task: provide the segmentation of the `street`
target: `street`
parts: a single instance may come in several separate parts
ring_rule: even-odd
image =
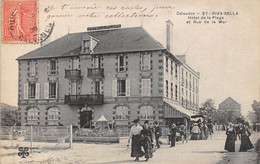
[[[130,157],[130,147],[126,147],[128,138],[120,138],[120,144],[95,144],[73,143],[73,150],[68,149],[68,143],[63,143],[54,148],[57,143],[42,143],[38,142],[33,144],[34,149],[32,154],[25,158],[20,158],[17,154],[19,149],[10,149],[10,141],[1,141],[1,163],[51,163],[99,163],[103,164],[114,163],[136,163],[133,158]],[[192,141],[182,144],[177,141],[176,147],[170,148],[165,139],[160,139],[163,143],[162,147],[154,152],[153,157],[146,163],[167,163],[190,164],[213,164],[217,163],[220,164],[243,163],[250,164],[257,163],[255,150],[251,150],[247,152],[238,152],[240,144],[240,140],[236,141],[236,153],[229,153],[224,150],[225,138],[226,136],[224,131],[219,132],[215,132],[212,139],[204,140]],[[259,137],[259,133],[253,133],[250,139],[254,145]],[[19,146],[26,146],[30,147],[30,142],[25,142],[21,143],[15,140],[14,145],[19,144]],[[145,158],[140,158],[140,162],[144,162]]]

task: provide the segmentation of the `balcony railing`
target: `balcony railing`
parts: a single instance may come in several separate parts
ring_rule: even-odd
[[[104,69],[102,68],[88,68],[88,72],[87,77],[90,78],[104,78]]]
[[[88,94],[84,95],[65,95],[65,104],[74,105],[102,105],[104,102],[104,96],[99,94]]]
[[[82,78],[81,74],[81,70],[76,69],[72,69],[68,70],[65,69],[65,78],[68,79],[73,80],[77,80]]]

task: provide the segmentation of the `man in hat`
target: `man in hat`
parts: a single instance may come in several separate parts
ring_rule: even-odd
[[[159,148],[160,148],[160,142],[159,139],[161,135],[162,137],[161,128],[158,123],[159,122],[155,121],[155,133],[156,147]]]
[[[175,126],[177,125],[173,123],[171,128],[170,133],[171,134],[170,137],[171,141],[171,145],[170,148],[173,147],[175,147],[176,133],[178,130],[177,126]]]
[[[141,132],[143,128],[139,125],[139,121],[140,121],[138,118],[133,121],[134,125],[132,126],[130,130],[130,134],[128,142],[128,143],[127,147],[128,145],[129,147],[130,139],[132,139],[131,150],[131,157],[136,157],[135,161],[139,161],[139,157],[141,157],[145,154],[144,153],[141,149],[142,144],[141,143],[141,139],[140,132]]]

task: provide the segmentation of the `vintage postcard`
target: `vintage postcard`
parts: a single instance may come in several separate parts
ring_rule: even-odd
[[[140,162],[168,164],[172,163],[187,164],[255,164],[260,162],[260,85],[260,1],[224,0],[213,1],[207,0],[166,0],[160,1],[138,0],[55,0],[1,0],[1,7],[0,91],[1,113],[0,144],[0,163],[6,164],[27,163],[75,163],[86,164],[131,163]]]

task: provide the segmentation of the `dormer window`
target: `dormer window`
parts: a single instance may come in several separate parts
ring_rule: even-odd
[[[92,53],[95,47],[98,43],[98,40],[88,35],[84,36],[83,35],[82,42],[82,53]]]
[[[90,51],[90,40],[83,40],[83,51],[82,49],[83,53],[89,53]]]

